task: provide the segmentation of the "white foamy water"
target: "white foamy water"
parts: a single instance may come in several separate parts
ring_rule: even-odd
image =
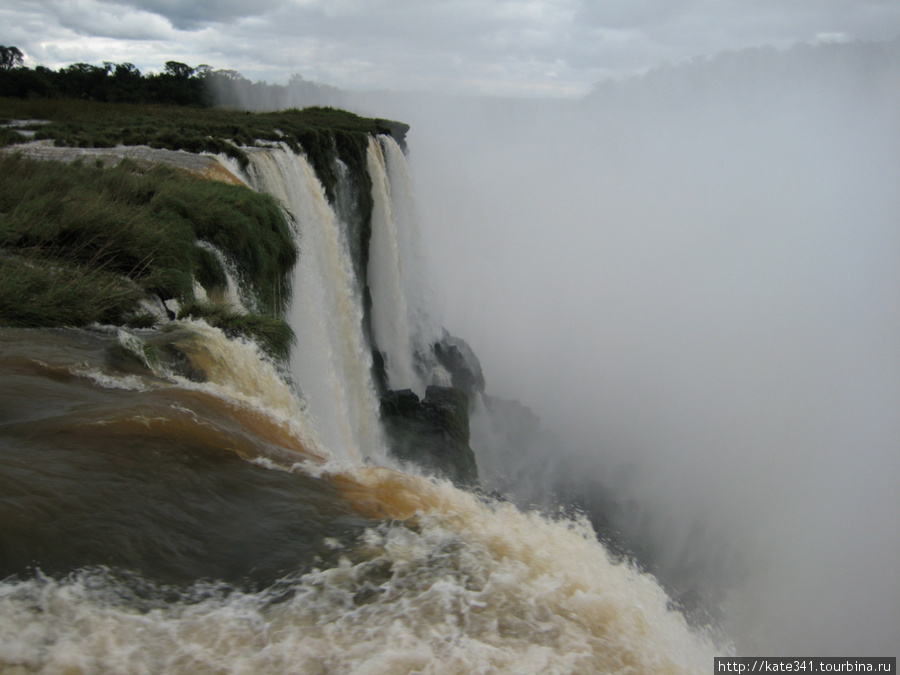
[[[205,382],[194,382],[182,376],[164,371],[159,372],[182,388],[205,392],[234,403],[267,417],[283,427],[307,449],[317,449],[323,447],[316,430],[310,423],[305,408],[286,381],[277,367],[253,341],[237,338],[228,338],[220,329],[210,326],[203,319],[180,322],[187,330],[174,344],[188,356],[193,366],[203,371],[209,379]]]
[[[75,365],[68,369],[71,374],[89,379],[99,386],[109,389],[117,389],[135,391],[147,391],[150,387],[145,379],[141,377],[133,375],[129,375],[121,376],[104,373],[101,369],[84,365]]]
[[[224,253],[211,243],[199,239],[195,244],[214,255],[220,264],[225,275],[226,284],[222,292],[221,300],[233,311],[247,313],[248,305],[252,310],[255,304],[251,295],[243,293],[236,279],[239,275],[235,265],[226,257]]]
[[[296,222],[300,258],[294,273],[290,323],[297,336],[288,376],[302,389],[302,401],[281,370],[250,341],[230,339],[201,320],[174,323],[167,338],[208,378],[199,384],[160,366],[138,336],[124,331],[118,338],[161,380],[153,387],[201,393],[223,401],[230,426],[210,428],[206,444],[243,455],[261,469],[304,472],[338,489],[337,501],[374,523],[356,543],[341,550],[340,561],[287,577],[267,590],[254,592],[199,585],[190,592],[150,593],[139,599],[124,581],[95,568],[64,579],[35,578],[0,582],[0,675],[27,673],[276,673],[327,674],[478,673],[708,673],[714,656],[730,650],[689,626],[653,577],[612,559],[585,520],[556,520],[485,500],[440,481],[362,465],[362,457],[384,452],[368,350],[362,331],[362,304],[343,228],[307,160],[283,148],[251,150],[250,184],[277,197]],[[428,329],[421,279],[411,272],[417,234],[405,160],[393,140],[370,141],[368,156],[375,204],[369,271],[376,339],[386,352],[392,387],[423,387],[412,366],[412,354]],[[210,424],[199,398],[182,397],[157,410],[151,424],[168,425],[187,436]],[[293,466],[283,457],[255,457],[230,436],[243,434],[242,425],[252,434],[299,453]],[[103,369],[80,372],[101,387],[138,389],[138,381],[106,381]],[[145,430],[132,422],[145,411],[138,409],[120,421],[119,428]],[[327,519],[321,525],[332,549],[341,547]]]
[[[369,530],[361,544],[334,567],[304,574],[276,592],[216,594],[198,602],[181,601],[142,611],[117,601],[113,584],[98,574],[64,582],[44,580],[0,584],[0,652],[8,672],[158,673],[463,673],[692,673],[709,671],[714,654],[726,653],[707,638],[691,632],[681,615],[666,609],[667,597],[652,577],[612,562],[587,525],[575,522],[554,522],[504,504],[487,504],[446,484],[404,476],[382,469],[345,477],[350,497],[362,503],[382,489],[395,496],[388,508],[396,515],[415,510],[415,526],[387,525]]]
[[[341,224],[336,217],[312,168],[305,158],[285,148],[248,151],[251,162],[248,182],[257,189],[274,195],[294,218],[298,232],[299,260],[293,272],[291,305],[288,316],[300,347],[292,351],[291,371],[308,405],[308,410],[326,447],[335,459],[356,463],[366,456],[383,457],[384,449],[371,373],[371,356],[362,333],[363,311],[358,282],[354,277],[348,245]]]

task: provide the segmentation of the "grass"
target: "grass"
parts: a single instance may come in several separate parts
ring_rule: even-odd
[[[0,312],[0,325],[32,326],[85,325],[94,322],[118,324],[147,325],[149,316],[140,310],[140,299],[152,296],[192,303],[195,279],[210,290],[224,285],[225,273],[215,255],[197,244],[198,239],[210,242],[236,264],[241,276],[255,292],[259,313],[274,316],[282,312],[288,299],[281,291],[297,255],[290,228],[279,205],[271,197],[240,187],[194,177],[162,165],[145,171],[126,161],[113,168],[32,160],[13,154],[0,157]]]
[[[113,168],[34,161],[8,154],[0,159],[0,304],[0,325],[84,325],[95,321],[149,327],[154,318],[139,307],[141,297],[177,298],[188,310],[184,316],[201,316],[232,334],[253,335],[275,354],[286,354],[294,337],[279,318],[290,298],[286,275],[298,256],[284,213],[274,199],[245,189],[192,177],[162,165],[146,171],[126,161]],[[359,224],[354,243],[356,272],[365,279],[372,204],[366,157],[370,135],[390,134],[402,145],[409,126],[395,121],[364,118],[342,110],[318,107],[262,113],[169,106],[102,103],[87,100],[0,98],[0,119],[48,120],[32,126],[35,140],[51,140],[56,146],[100,148],[127,145],[227,154],[246,166],[249,160],[243,148],[280,142],[308,157],[332,203],[336,198],[336,158],[348,166]],[[225,286],[225,273],[215,253],[195,244],[202,239],[222,251],[236,266],[240,277],[255,295],[257,314],[242,317],[215,305],[195,303],[193,287],[195,280],[209,290]],[[0,148],[30,140],[10,130],[0,128]]]
[[[29,256],[7,256],[0,258],[0,324],[17,327],[45,327],[71,325],[77,326],[92,323],[115,323],[136,306],[142,294],[134,284],[108,273]]]
[[[335,108],[315,107],[258,113],[220,108],[197,109],[174,106],[103,103],[85,100],[65,99],[21,99],[0,97],[0,119],[24,119],[47,120],[52,123],[39,129],[46,132],[42,137],[73,144],[91,139],[91,147],[110,147],[96,143],[118,144],[129,139],[143,144],[166,138],[202,138],[201,134],[221,139],[231,139],[240,144],[253,146],[258,138],[273,141],[284,140],[291,144],[308,131],[374,134],[391,134],[401,143],[409,127],[405,123],[375,118],[367,118]]]
[[[368,242],[371,235],[371,184],[366,161],[369,135],[390,134],[403,146],[409,125],[391,120],[365,118],[346,111],[323,107],[256,113],[218,108],[203,109],[166,106],[103,103],[69,99],[26,99],[0,98],[0,118],[48,120],[49,124],[34,126],[36,140],[51,140],[58,146],[81,147],[111,147],[119,145],[147,145],[155,148],[224,154],[236,159],[244,168],[250,160],[242,148],[277,142],[284,143],[296,152],[302,151],[315,169],[329,199],[334,203],[336,198],[335,190],[338,180],[334,161],[337,157],[349,168],[356,211],[361,217],[358,248],[357,273],[363,273],[367,265]],[[0,132],[0,147],[27,140],[17,134]]]
[[[113,147],[117,145],[148,145],[152,147],[195,152],[223,153],[237,159],[244,167],[249,161],[240,146],[255,146],[261,142],[283,142],[296,151],[302,150],[312,163],[331,198],[336,180],[332,163],[334,152],[351,167],[365,161],[365,149],[368,135],[390,134],[403,144],[408,125],[390,120],[366,118],[344,111],[331,108],[315,107],[266,113],[254,113],[217,108],[188,110],[183,107],[104,103],[66,99],[24,99],[0,98],[0,118],[50,120],[49,124],[36,127],[35,140],[50,139],[58,146],[79,147]],[[20,141],[20,137],[7,133],[0,136],[0,146]]]

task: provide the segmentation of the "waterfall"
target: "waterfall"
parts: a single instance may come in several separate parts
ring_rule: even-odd
[[[336,461],[357,463],[369,456],[384,457],[384,450],[374,386],[371,374],[372,360],[363,332],[363,310],[359,283],[355,277],[344,224],[336,216],[312,167],[305,158],[285,147],[250,150],[250,166],[247,173],[248,183],[255,189],[273,194],[295,220],[300,258],[293,272],[291,303],[287,318],[296,335],[298,347],[293,350],[290,365],[291,375],[298,384],[310,415],[325,447]]]
[[[422,396],[430,374],[416,371],[415,356],[423,357],[427,354],[428,346],[438,336],[427,312],[427,285],[423,271],[420,238],[408,167],[401,149],[393,138],[383,135],[370,140],[368,151],[368,168],[372,181],[373,211],[368,280],[372,296],[372,321],[375,340],[385,356],[389,386],[393,389],[411,388]]]
[[[379,139],[384,155],[397,225],[396,231],[399,237],[398,247],[403,265],[403,292],[405,297],[413,350],[420,355],[430,351],[430,347],[440,336],[440,330],[429,313],[434,304],[431,296],[417,209],[409,166],[399,145],[392,137],[381,135]]]
[[[414,371],[407,309],[403,288],[403,264],[398,243],[397,220],[391,195],[391,187],[381,146],[374,138],[369,141],[367,161],[372,183],[373,208],[368,279],[372,296],[372,322],[374,339],[384,354],[389,387],[394,389],[411,388],[421,395],[423,389]]]
[[[347,198],[354,185],[341,165],[334,209],[309,162],[286,147],[248,149],[247,184],[276,197],[293,219],[299,251],[287,317],[296,335],[288,376],[250,340],[234,339],[201,320],[175,321],[155,329],[1,330],[0,335],[0,628],[0,669],[4,672],[457,672],[703,672],[722,651],[705,630],[693,631],[653,577],[611,557],[585,519],[554,519],[454,487],[453,483],[362,463],[367,454],[385,460],[372,367],[371,345],[384,352],[392,388],[417,387],[451,377],[425,351],[436,332],[427,315],[413,200],[404,156],[392,138],[369,141],[368,158],[374,204],[367,281],[371,292],[374,345],[368,343],[358,257],[362,221]],[[507,416],[533,417],[509,404]],[[488,421],[479,395],[477,424]]]

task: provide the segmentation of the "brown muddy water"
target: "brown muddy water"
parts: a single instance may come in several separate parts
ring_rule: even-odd
[[[320,445],[303,403],[277,365],[265,360],[253,344],[228,339],[199,321],[155,331],[0,329],[0,674],[187,673],[679,673],[702,672],[727,648],[689,627],[654,578],[610,557],[585,520],[554,520],[457,489],[451,484],[382,467],[336,463]]]

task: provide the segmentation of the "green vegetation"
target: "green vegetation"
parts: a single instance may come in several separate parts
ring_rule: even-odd
[[[294,336],[279,318],[290,296],[285,277],[297,254],[281,209],[274,200],[241,188],[190,177],[174,169],[159,167],[143,172],[125,161],[116,168],[36,162],[0,154],[0,325],[41,326],[123,322],[134,327],[152,327],[156,318],[139,305],[142,297],[176,298],[183,305],[182,316],[200,317],[234,335],[254,335],[274,354],[286,356]],[[169,61],[163,73],[143,75],[131,64],[74,64],[54,71],[42,66],[25,68],[20,50],[4,46],[0,61],[0,121],[34,120],[22,128],[0,128],[0,149],[31,140],[48,141],[60,147],[104,148],[143,145],[153,148],[228,155],[246,168],[250,161],[244,149],[280,143],[307,156],[333,204],[338,180],[336,159],[348,166],[354,221],[350,238],[357,275],[365,280],[372,212],[371,181],[366,167],[369,136],[389,133],[403,146],[408,125],[390,120],[364,118],[341,110],[323,107],[254,113],[211,107],[214,86],[243,80],[238,73]],[[244,283],[254,291],[258,314],[240,315],[214,303],[198,303],[192,292],[195,280],[210,291],[225,286],[225,273],[214,252],[196,245],[198,239],[211,243],[235,263]]]
[[[0,46],[0,70],[9,70],[23,65],[23,53],[18,48],[13,46],[9,47],[5,46]]]
[[[128,360],[135,361],[148,369],[153,370],[158,366],[161,361],[160,349],[156,345],[148,344],[139,337],[133,334],[120,331],[115,342],[111,345],[110,350],[116,356]]]
[[[144,75],[132,64],[104,62],[102,66],[83,63],[75,63],[55,71],[40,65],[32,69],[23,66],[24,56],[18,48],[0,46],[0,96],[24,98],[71,98],[107,102],[157,103],[203,107],[211,104],[205,80],[213,71],[207,66],[192,67],[176,61],[167,61],[163,73]]]
[[[198,109],[186,114],[185,110],[176,106],[146,106],[126,104],[108,104],[67,99],[39,99],[29,100],[0,98],[0,118],[46,120],[50,123],[32,126],[35,140],[50,139],[56,146],[105,148],[120,145],[146,145],[156,148],[228,154],[246,166],[248,159],[240,147],[283,142],[296,152],[303,151],[312,163],[331,199],[336,179],[332,160],[336,154],[354,171],[365,166],[365,153],[369,134],[392,134],[402,141],[408,127],[402,123],[361,117],[345,111],[329,108],[294,109],[269,113],[252,113],[221,109]],[[30,140],[11,131],[0,136],[0,146]]]
[[[135,308],[142,294],[137,286],[118,276],[102,271],[95,271],[80,265],[72,265],[61,261],[44,259],[34,256],[17,256],[3,255],[0,259],[0,324],[18,327],[84,325],[94,322],[103,323],[118,323],[126,313]]]
[[[246,166],[249,160],[241,148],[281,142],[296,152],[303,152],[314,168],[330,200],[334,201],[337,179],[334,160],[337,156],[347,165],[355,184],[356,208],[363,217],[363,238],[367,243],[371,208],[371,183],[366,167],[366,156],[369,135],[389,134],[402,143],[409,125],[388,120],[364,118],[342,110],[316,107],[265,113],[254,113],[220,109],[192,109],[188,115],[183,108],[171,106],[145,106],[125,104],[110,104],[62,99],[40,99],[28,100],[0,98],[0,118],[46,120],[50,123],[31,126],[36,140],[50,139],[56,146],[105,148],[120,145],[147,145],[154,148],[227,154]],[[0,146],[29,140],[11,131],[0,129]]]
[[[313,166],[330,200],[334,202],[338,178],[334,159],[338,158],[349,168],[349,180],[353,183],[354,212],[359,216],[358,230],[353,233],[351,244],[357,275],[364,280],[367,266],[372,212],[371,181],[367,168],[367,150],[370,135],[389,134],[402,143],[409,126],[404,123],[365,118],[337,109],[316,107],[265,113],[254,113],[220,109],[186,109],[173,106],[147,106],[124,104],[106,104],[90,101],[63,99],[38,99],[28,100],[0,98],[0,118],[13,119],[46,120],[50,123],[32,125],[36,140],[49,139],[57,146],[80,147],[113,147],[119,145],[147,145],[151,147],[194,152],[223,153],[236,159],[245,167],[249,160],[242,148],[281,142],[297,152],[303,152]],[[13,131],[0,129],[0,147],[28,140]]]
[[[285,338],[272,326],[288,299],[286,277],[298,254],[282,210],[273,198],[243,188],[198,178],[162,165],[144,172],[127,160],[112,168],[30,160],[11,153],[0,159],[0,325],[29,326],[84,325],[93,322],[147,326],[149,315],[139,307],[142,297],[174,298],[187,305],[194,301],[194,280],[211,290],[224,284],[225,274],[214,254],[196,244],[199,239],[210,242],[231,259],[255,294],[256,307],[265,318],[246,320],[244,332],[259,336],[273,353],[285,353]]]

